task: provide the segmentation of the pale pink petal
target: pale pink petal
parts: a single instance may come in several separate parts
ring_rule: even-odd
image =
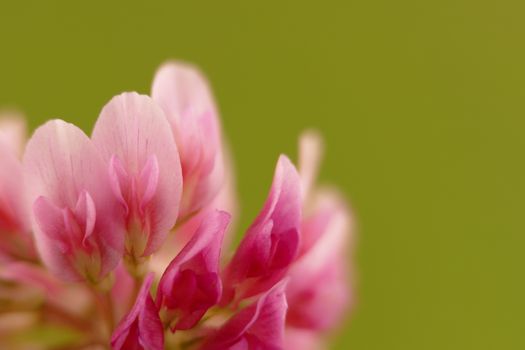
[[[157,294],[156,304],[164,314],[163,321],[171,326],[172,331],[193,328],[209,308],[218,303],[222,290],[222,285],[219,276],[219,261],[223,236],[231,216],[225,212],[213,211],[207,214],[191,240],[177,256],[172,261],[161,278]]]
[[[5,234],[29,237],[30,223],[29,216],[29,212],[25,190],[22,164],[13,151],[0,139],[0,232],[4,241],[11,240],[3,234]]]
[[[0,142],[7,146],[15,154],[17,158],[21,156],[23,151],[27,136],[26,131],[26,122],[23,116],[16,112],[3,112],[0,116]]]
[[[78,280],[83,278],[98,279],[103,277],[117,265],[122,254],[123,246],[123,223],[119,220],[121,209],[110,190],[108,174],[100,155],[87,136],[75,126],[59,120],[53,120],[38,128],[29,141],[24,156],[24,170],[30,201],[34,209],[33,222],[33,230],[39,252],[44,262],[53,273],[67,280]]]
[[[48,273],[44,268],[25,262],[11,262],[0,266],[0,279],[19,283],[38,288],[49,294],[55,294],[59,292],[61,288],[60,282]]]
[[[223,181],[224,167],[221,150],[221,134],[217,109],[213,100],[210,87],[200,72],[193,66],[179,62],[169,62],[160,67],[155,76],[152,88],[152,98],[158,102],[165,112],[171,124],[179,149],[184,180],[183,198],[180,215],[182,218],[193,214],[206,205],[215,197]]]
[[[287,324],[299,328],[326,331],[338,326],[347,313],[352,298],[352,294],[347,276],[346,261],[341,257],[336,256],[325,262],[320,270],[310,271],[304,266],[296,269],[292,268],[290,275],[291,279],[287,292],[290,307],[287,319]]]
[[[285,156],[281,156],[278,162],[269,196],[261,212],[247,232],[225,272],[225,295],[221,304],[229,303],[232,299],[239,300],[265,291],[283,277],[296,256],[299,244],[299,232],[301,216],[301,203],[300,182],[298,174],[294,166]]]
[[[235,232],[237,220],[239,216],[239,206],[234,167],[231,152],[226,143],[224,143],[223,153],[225,157],[225,180],[219,192],[212,202],[202,209],[200,213],[195,215],[177,229],[171,240],[167,240],[167,245],[162,249],[166,251],[160,254],[169,254],[168,264],[173,255],[173,251],[179,251],[191,238],[204,218],[210,210],[219,210],[227,212],[231,215],[231,221],[226,230],[223,241],[223,247],[228,251]],[[162,258],[158,256],[154,258]]]
[[[219,192],[209,207],[213,209],[221,210],[230,213],[232,219],[225,233],[223,243],[223,247],[228,248],[231,244],[236,227],[236,220],[239,216],[239,204],[237,190],[236,186],[235,169],[230,148],[227,142],[223,142],[224,168],[225,166],[224,181]]]
[[[267,292],[261,295],[257,301],[253,304],[240,311],[231,318],[221,327],[210,335],[203,345],[201,350],[215,350],[240,349],[249,350],[253,349],[276,350],[283,349],[284,343],[284,328],[287,306],[285,291],[286,281],[282,281]]]
[[[129,311],[130,299],[132,298],[134,283],[134,279],[128,272],[122,260],[121,262],[114,271],[114,276],[115,280],[113,286],[111,290],[111,296],[116,314],[116,318],[119,319],[125,314]]]
[[[137,349],[150,350],[159,350],[164,349],[164,334],[163,329],[156,307],[150,294],[150,290],[153,279],[153,274],[149,273],[146,277],[133,307],[130,311],[121,321],[114,331],[111,340],[112,349],[117,350]]]
[[[327,330],[337,326],[347,311],[352,299],[352,293],[347,268],[346,258],[350,256],[349,252],[352,244],[353,221],[345,203],[334,191],[320,190],[315,198],[316,205],[314,214],[303,223],[303,242],[309,242],[302,246],[301,255],[289,270],[290,281],[287,288],[287,293],[289,304],[289,312],[287,318],[287,324],[301,328],[321,330]]]
[[[135,252],[138,256],[146,256],[157,250],[164,241],[168,232],[174,225],[178,214],[182,188],[181,168],[177,148],[167,120],[162,110],[147,96],[134,93],[125,93],[113,98],[103,109],[93,131],[93,141],[101,151],[108,165],[113,191],[119,201],[123,202],[126,210],[125,218],[129,231],[134,223],[138,222],[147,243],[143,251]]]
[[[317,332],[295,328],[287,327],[285,331],[284,350],[322,350],[327,349],[325,345]]]
[[[311,190],[316,180],[318,173],[320,164],[323,154],[323,143],[321,135],[314,130],[304,131],[300,137],[299,142],[299,172],[303,188],[303,194],[306,198]]]

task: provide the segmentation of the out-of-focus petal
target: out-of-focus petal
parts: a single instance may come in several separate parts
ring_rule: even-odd
[[[144,350],[160,350],[164,349],[164,334],[162,325],[156,308],[153,300],[150,294],[150,290],[153,279],[153,274],[146,275],[146,277],[133,307],[129,313],[124,317],[115,330],[111,338],[111,343],[112,349],[117,350],[139,349]]]
[[[221,135],[217,109],[213,100],[211,90],[206,80],[196,67],[180,62],[168,62],[161,66],[155,76],[152,87],[152,97],[164,110],[170,122],[179,149],[184,180],[183,197],[180,214],[182,218],[192,215],[205,206],[216,196],[223,182],[224,162],[222,158]]]
[[[21,163],[13,151],[0,138],[0,239],[0,251],[7,256],[22,257],[29,257],[33,255],[32,239],[30,233],[30,224],[25,185],[24,184],[23,168]]]
[[[287,306],[285,291],[286,281],[282,281],[267,292],[261,295],[257,301],[253,304],[240,311],[231,318],[221,327],[210,335],[205,341],[201,350],[225,350],[229,349],[242,350],[258,349],[271,350],[276,350],[283,349],[284,341],[284,328]]]
[[[156,304],[161,310],[161,315],[165,324],[169,324],[172,331],[192,328],[202,317],[207,310],[219,301],[222,291],[222,285],[219,276],[219,263],[220,253],[223,236],[230,219],[230,215],[224,212],[214,211],[207,214],[194,236],[179,254],[172,261],[161,278],[157,292]]]
[[[161,108],[149,97],[133,93],[125,93],[113,98],[103,109],[94,128],[92,137],[94,143],[101,151],[108,166],[111,178],[112,190],[125,209],[125,219],[128,231],[128,242],[126,246],[137,258],[148,255],[157,250],[163,243],[169,230],[174,226],[178,213],[182,190],[182,180],[180,162],[176,144],[170,131],[170,127]]]
[[[322,350],[326,349],[318,333],[312,331],[287,327],[285,331],[284,350]]]
[[[324,148],[322,138],[319,133],[313,130],[308,130],[301,134],[299,141],[299,172],[303,188],[303,196],[307,198],[317,177],[321,160],[323,155]]]
[[[346,255],[350,250],[352,242],[353,223],[348,208],[342,199],[333,191],[319,190],[316,199],[316,212],[307,220],[303,224],[302,232],[305,237],[303,241],[308,243],[302,245],[301,254],[289,271],[290,281],[287,288],[287,293],[289,304],[289,312],[287,318],[287,324],[301,328],[325,330],[335,327],[347,311],[352,297],[350,285],[348,277]]]
[[[233,299],[238,300],[258,294],[267,290],[283,277],[296,256],[299,244],[299,232],[301,217],[301,197],[299,176],[294,166],[287,157],[281,156],[278,161],[270,193],[262,210],[250,227],[230,263],[225,270],[225,295],[222,302],[224,304],[229,302]]]
[[[129,274],[124,265],[122,261],[114,271],[114,283],[111,290],[111,296],[116,314],[116,319],[120,319],[123,315],[127,313],[133,296],[134,285],[134,281],[133,277]]]
[[[117,265],[123,251],[123,226],[119,219],[121,209],[111,193],[108,176],[100,155],[87,136],[75,126],[59,120],[53,120],[38,128],[29,141],[24,156],[24,172],[30,200],[34,210],[32,224],[35,238],[39,252],[44,262],[53,273],[67,280],[80,280],[85,278],[96,281],[103,277]],[[84,206],[82,198],[89,202]]]
[[[59,281],[49,274],[46,270],[39,266],[24,262],[10,262],[10,263],[0,266],[0,280],[4,280],[19,283],[38,288],[49,294],[57,293],[60,289],[61,285]]]
[[[0,141],[9,148],[11,149],[14,154],[18,157],[22,155],[27,135],[26,126],[26,122],[23,116],[16,112],[5,112],[0,115]]]

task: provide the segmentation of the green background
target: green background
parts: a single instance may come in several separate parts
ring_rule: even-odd
[[[373,0],[369,1],[173,1],[164,3],[120,1],[89,2],[71,1],[22,1],[0,5],[0,106],[16,106],[29,115],[31,128],[52,117],[61,117],[90,131],[101,107],[116,93],[130,89],[147,93],[155,68],[167,58],[180,58],[200,64],[212,82],[222,114],[225,130],[233,147],[243,208],[242,227],[246,226],[259,210],[268,190],[275,161],[280,151],[295,157],[297,136],[305,127],[317,127],[327,139],[327,155],[321,175],[322,180],[338,184],[353,202],[359,221],[358,284],[359,306],[334,342],[333,349],[525,349],[524,215],[525,83],[525,9],[521,1],[442,1]]]

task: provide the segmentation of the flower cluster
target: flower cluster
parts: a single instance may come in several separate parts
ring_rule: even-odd
[[[321,140],[315,132],[307,132],[300,138],[298,170],[286,156],[279,156],[269,194],[260,212],[248,229],[233,253],[228,253],[234,229],[231,221],[237,210],[230,153],[222,137],[218,113],[208,84],[197,69],[184,63],[170,62],[163,65],[155,76],[150,96],[126,92],[113,98],[102,109],[90,137],[77,127],[61,120],[52,120],[39,127],[26,143],[23,119],[17,116],[3,117],[0,124],[0,343],[13,349],[203,349],[322,349],[324,334],[338,325],[352,300],[346,259],[350,255],[352,224],[349,209],[336,190],[318,186],[315,181],[322,151]],[[60,326],[60,334],[69,336],[59,342],[29,341],[31,331],[51,324]]]

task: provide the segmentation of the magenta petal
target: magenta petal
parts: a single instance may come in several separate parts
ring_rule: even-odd
[[[182,177],[178,151],[168,122],[161,108],[147,96],[134,93],[125,93],[115,97],[103,108],[94,128],[92,136],[94,144],[100,149],[109,169],[112,191],[125,208],[124,219],[130,232],[138,226],[147,240],[145,247],[134,247],[137,257],[150,255],[160,247],[170,229],[174,226],[178,213],[182,190]]]
[[[208,309],[219,301],[222,290],[222,285],[218,274],[220,253],[224,233],[230,220],[230,215],[225,212],[213,211],[206,215],[193,237],[183,249],[173,260],[167,268],[161,279],[157,293],[156,303],[164,314],[163,321],[170,324],[172,331],[192,328],[202,317]]]
[[[38,250],[44,262],[52,272],[68,280],[77,280],[85,278],[97,280],[108,274],[118,263],[122,255],[123,247],[123,227],[119,218],[121,209],[111,192],[106,168],[97,150],[86,135],[74,125],[58,120],[52,120],[38,128],[28,142],[24,156],[24,172],[30,200],[33,210],[33,228]]]
[[[301,203],[300,182],[298,174],[295,168],[287,157],[281,156],[278,162],[269,196],[262,211],[250,227],[235,254],[231,262],[225,270],[225,285],[228,289],[222,302],[224,304],[229,302],[233,299],[239,300],[263,292],[268,289],[284,276],[288,268],[295,258],[298,250],[299,240],[299,231],[301,216]]]
[[[287,306],[285,291],[286,281],[282,281],[276,285],[266,293],[261,295],[255,303],[243,309],[226,322],[223,326],[210,335],[203,345],[202,350],[251,349],[277,350],[283,349],[284,335],[284,328]]]
[[[146,277],[132,309],[123,319],[116,328],[111,338],[111,345],[114,350],[140,349],[147,350],[160,350],[164,348],[164,334],[163,329],[156,307],[150,294],[150,290],[153,279],[153,274],[151,273]]]

